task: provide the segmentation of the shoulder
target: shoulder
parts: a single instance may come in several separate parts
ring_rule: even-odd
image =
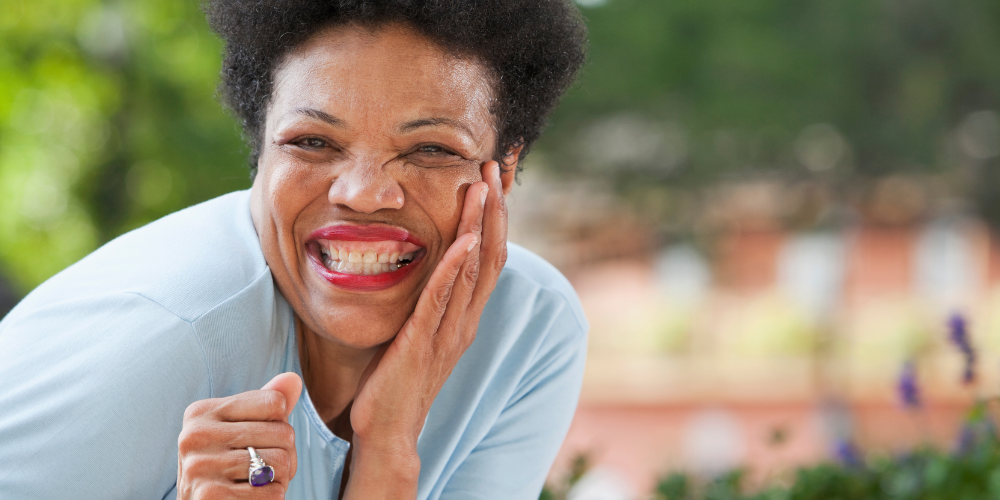
[[[267,373],[276,371],[285,350],[291,319],[290,311],[274,284],[250,216],[247,191],[225,195],[167,216],[117,238],[44,283],[16,307],[0,325],[0,339],[18,337],[43,339],[55,328],[90,344],[90,351],[111,353],[124,349],[172,358],[182,367],[191,359],[184,350],[168,348],[175,337],[196,343],[200,354],[197,359],[208,371],[213,395],[236,393],[264,383]]]
[[[248,191],[241,191],[219,197],[169,215],[115,239],[47,281],[30,294],[11,314],[20,314],[52,303],[70,301],[80,297],[128,293],[142,296],[170,311],[186,321],[192,321],[256,284],[271,285],[270,278],[249,213]]]
[[[18,498],[59,498],[103,472],[114,471],[115,480],[89,486],[92,498],[161,498],[176,478],[176,441],[185,407],[192,401],[210,397],[212,378],[202,347],[193,334],[192,326],[146,298],[134,294],[120,293],[76,298],[72,301],[42,306],[0,326],[0,350],[8,357],[0,366],[0,409],[0,461],[9,465],[0,471],[0,489]],[[89,457],[85,462],[77,459],[82,453]]]
[[[457,368],[466,380],[480,379],[482,383],[495,384],[502,381],[509,391],[530,383],[531,375],[553,363],[564,365],[570,358],[577,359],[585,356],[588,331],[589,327],[578,297],[570,283],[558,270],[538,256],[518,245],[509,244],[507,261],[495,288],[481,315],[476,337]]]
[[[558,311],[566,319],[576,323],[576,329],[582,336],[588,329],[588,324],[579,299],[570,282],[552,265],[534,253],[514,243],[508,243],[508,258],[491,299],[509,312],[518,311],[535,314]]]

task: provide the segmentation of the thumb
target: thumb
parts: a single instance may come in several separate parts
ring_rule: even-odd
[[[287,419],[297,402],[302,392],[302,380],[295,372],[285,372],[277,375],[264,385],[261,390],[274,390],[282,393],[286,401],[286,413],[285,418]]]

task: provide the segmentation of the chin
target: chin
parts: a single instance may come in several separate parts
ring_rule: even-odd
[[[413,306],[405,307],[379,307],[370,303],[347,306],[330,306],[338,310],[335,316],[326,318],[319,327],[322,336],[336,343],[350,348],[363,350],[373,348],[392,340],[403,326],[413,310]],[[401,309],[405,314],[400,313]]]

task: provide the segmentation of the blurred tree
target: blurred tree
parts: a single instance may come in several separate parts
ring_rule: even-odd
[[[694,186],[718,181],[720,175],[762,171],[825,179],[853,179],[904,171],[957,172],[962,189],[995,193],[1000,182],[978,182],[985,176],[1000,180],[997,158],[1000,154],[1000,70],[1000,4],[994,0],[963,0],[943,3],[930,0],[756,0],[742,3],[720,0],[581,0],[590,30],[590,59],[582,78],[555,113],[551,130],[539,143],[546,164],[561,172],[595,174],[615,179],[620,186]],[[979,196],[983,210],[1000,223],[1000,196]]]
[[[142,2],[103,2],[95,0],[5,0],[0,21],[0,257],[20,293],[26,291],[115,236],[178,209],[250,184],[237,128],[214,99],[221,44],[209,31],[196,2],[153,0]]]

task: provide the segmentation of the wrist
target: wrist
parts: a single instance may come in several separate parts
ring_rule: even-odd
[[[419,475],[420,465],[420,459],[415,446],[397,443],[381,443],[364,440],[355,434],[353,441],[352,470],[357,467],[377,464],[379,469],[390,469],[397,473],[403,473],[405,478],[413,475],[414,479]]]
[[[349,480],[344,498],[409,498],[415,496],[420,472],[420,460],[415,447],[398,443],[377,443],[361,439],[355,434],[353,442]]]

